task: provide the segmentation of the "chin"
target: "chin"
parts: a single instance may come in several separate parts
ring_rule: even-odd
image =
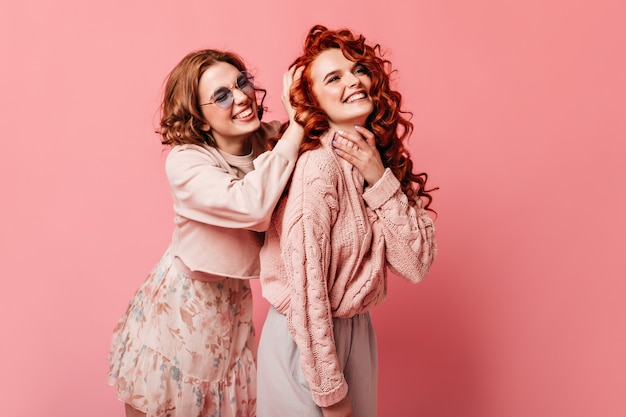
[[[357,108],[353,109],[353,113],[355,118],[362,117],[366,119],[373,111],[374,110],[373,106],[371,102],[363,103],[363,104]]]
[[[246,129],[245,130],[249,133],[251,133],[259,129],[261,125],[261,123],[259,119],[257,117],[254,121],[250,121],[249,124],[246,125]]]

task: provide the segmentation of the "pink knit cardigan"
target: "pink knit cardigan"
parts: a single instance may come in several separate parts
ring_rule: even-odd
[[[300,350],[301,365],[310,387],[313,399],[319,406],[328,406],[338,402],[347,395],[348,388],[337,358],[332,327],[332,317],[349,317],[368,311],[384,300],[387,293],[387,268],[415,284],[427,275],[437,251],[433,221],[423,208],[410,206],[399,182],[388,168],[379,182],[365,189],[362,175],[350,164],[336,156],[330,143],[332,135],[328,133],[322,139],[322,147],[302,154],[296,164],[287,197],[282,199],[274,213],[260,254],[262,294],[273,306],[286,315],[289,330]]]

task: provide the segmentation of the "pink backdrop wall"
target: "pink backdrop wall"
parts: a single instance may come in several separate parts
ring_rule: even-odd
[[[314,23],[355,28],[386,47],[399,75],[397,81],[417,127],[410,146],[418,164],[442,190],[435,194],[440,254],[430,277],[416,287],[394,278],[388,301],[374,312],[380,347],[380,416],[478,417],[591,416],[616,417],[626,415],[626,318],[624,149],[626,101],[624,3],[617,1],[521,1],[473,0],[346,2],[319,0],[311,3],[290,1],[123,1],[89,2],[74,0],[22,2],[3,0],[0,6],[1,177],[0,258],[3,285],[0,294],[1,414],[7,416],[122,416],[122,407],[106,382],[106,359],[111,331],[131,295],[168,244],[172,227],[171,203],[162,168],[164,156],[154,130],[160,92],[165,75],[186,52],[203,47],[231,48],[244,56],[268,91],[269,117],[284,118],[279,99],[282,73],[296,54],[308,28]],[[257,296],[255,316],[259,330],[268,304]]]

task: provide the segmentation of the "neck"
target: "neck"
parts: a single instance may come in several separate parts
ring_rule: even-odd
[[[217,148],[226,153],[239,156],[248,155],[252,150],[252,144],[251,139],[249,134],[245,136],[237,139],[231,138],[226,139],[222,138],[215,138],[216,146]]]
[[[329,123],[330,128],[333,130],[338,131],[340,130],[348,132],[356,132],[355,124],[356,125],[362,126],[365,124],[365,120],[360,120],[358,121],[352,121],[339,123],[335,123],[331,121]]]

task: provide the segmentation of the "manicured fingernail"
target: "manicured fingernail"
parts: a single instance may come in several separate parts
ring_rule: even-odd
[[[355,128],[358,129],[362,126],[356,125],[355,124]]]
[[[343,135],[344,131],[342,130],[338,130],[338,133],[341,135]]]

